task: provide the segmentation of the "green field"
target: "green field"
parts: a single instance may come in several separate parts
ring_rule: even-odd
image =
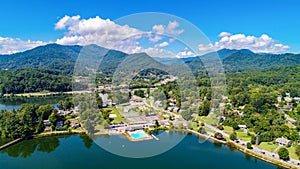
[[[292,146],[288,148],[289,152],[290,158],[297,159],[298,160],[299,159],[296,153],[295,154],[296,148],[295,146]]]
[[[118,123],[125,122],[125,118],[122,117],[117,108],[104,108],[104,110],[108,110],[111,111],[110,114],[115,114],[118,116],[115,118],[114,119],[112,122],[113,123]]]
[[[262,149],[266,150],[270,152],[274,152],[275,149],[279,147],[277,144],[274,144],[270,142],[261,142],[258,147]]]
[[[236,132],[237,134],[237,138],[245,141],[250,141],[251,139],[251,135],[250,137],[247,133],[243,132]]]

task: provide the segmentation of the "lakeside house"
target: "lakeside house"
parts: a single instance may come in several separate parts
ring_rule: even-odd
[[[293,99],[289,97],[285,97],[284,100],[289,103],[292,102]]]
[[[43,120],[43,125],[44,127],[51,126],[52,123],[48,120]]]
[[[59,121],[57,122],[56,123],[56,127],[61,127],[65,124],[64,123],[63,121]]]
[[[285,105],[284,104],[283,109],[290,111],[292,111],[294,108],[294,106],[290,105]]]
[[[245,125],[241,125],[241,124],[237,126],[241,129],[243,129],[243,130],[246,134],[247,130],[247,126]]]
[[[295,102],[300,102],[300,97],[295,97],[293,98]]]
[[[283,146],[289,146],[291,143],[291,141],[285,138],[281,137],[282,138],[277,138],[275,142],[276,142],[276,144]]]
[[[76,122],[71,122],[70,125],[71,127],[76,129],[76,128],[80,127],[80,124]]]
[[[104,94],[100,93],[99,95],[102,99],[103,103],[102,106],[105,107],[111,106],[113,103],[112,104],[112,99],[109,99],[109,97],[107,93]]]

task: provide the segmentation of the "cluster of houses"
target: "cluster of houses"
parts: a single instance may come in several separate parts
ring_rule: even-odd
[[[49,121],[51,120],[43,120],[43,126],[47,128],[44,130],[48,131],[46,130],[52,130],[48,128],[53,125],[57,128],[65,126],[64,125],[64,121],[60,119],[65,119],[65,117],[69,115],[72,115],[76,112],[72,111],[68,111],[58,110],[57,112],[57,116],[60,117],[58,121],[57,120],[56,124],[53,124]],[[69,122],[70,127],[75,128],[73,129],[80,127],[80,125],[77,120],[73,119],[71,120],[70,118],[70,124]]]

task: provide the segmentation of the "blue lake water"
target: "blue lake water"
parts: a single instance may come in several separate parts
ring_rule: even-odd
[[[7,110],[11,111],[13,109],[17,110],[20,106],[22,104],[28,103],[41,104],[51,104],[53,105],[55,109],[59,109],[57,108],[57,104],[60,100],[64,100],[63,99],[68,96],[61,95],[63,96],[56,96],[38,97],[31,97],[27,98],[23,97],[7,98],[1,98],[0,101],[0,110]]]
[[[226,146],[217,144],[207,141],[201,144],[201,139],[194,135],[188,135],[176,146],[170,150],[162,154],[153,157],[137,159],[133,158],[127,158],[112,154],[109,152],[101,148],[86,136],[82,136],[74,135],[76,136],[54,137],[44,138],[25,141],[4,150],[0,151],[0,168],[7,169],[128,169],[151,169],[155,168],[160,169],[182,169],[186,168],[191,169],[274,169],[278,168],[277,166],[270,164],[244,154],[236,150],[231,149]],[[123,144],[128,144],[129,141],[120,136],[108,136],[104,139],[121,142]],[[148,141],[149,145],[155,143],[157,140]],[[182,137],[177,133],[173,133],[173,136],[178,137]],[[145,142],[145,146],[147,146],[147,142]]]

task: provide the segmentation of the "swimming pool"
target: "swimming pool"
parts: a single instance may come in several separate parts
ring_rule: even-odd
[[[133,139],[140,139],[149,137],[146,133],[142,132],[137,132],[139,133],[132,133],[131,136]]]

